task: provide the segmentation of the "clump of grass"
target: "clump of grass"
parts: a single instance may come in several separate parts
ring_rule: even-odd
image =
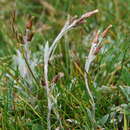
[[[0,4],[2,10],[0,14],[0,23],[1,27],[0,34],[1,39],[0,42],[1,47],[0,54],[0,81],[0,128],[5,129],[62,129],[129,129],[129,115],[130,111],[129,101],[130,103],[129,92],[130,79],[129,72],[129,16],[129,9],[127,5],[130,1],[123,2],[122,0],[114,1],[110,0],[95,1],[83,1],[79,0],[73,1],[62,1],[62,3],[58,0],[53,1],[51,0],[44,2],[38,0],[30,1],[23,0],[17,1],[16,12],[12,16],[12,21],[9,20],[9,16],[10,10],[14,4],[13,0],[7,1],[3,0]],[[93,8],[99,8],[100,13],[91,18],[87,19],[87,24],[84,24],[86,18],[98,12],[97,10],[81,15],[86,9],[87,4],[87,10],[91,10]],[[112,31],[107,35],[110,26],[104,31],[96,31],[95,35],[92,37],[93,28],[97,27],[102,30],[111,23],[113,26]],[[67,22],[65,24],[65,19],[69,12],[72,14],[77,14],[82,16],[80,17],[69,17]],[[30,14],[35,17],[32,25],[32,19],[26,20],[26,15]],[[56,35],[62,25],[63,27],[58,35]],[[82,44],[82,39],[84,39],[85,44]],[[35,35],[33,37],[33,31],[35,31]]]

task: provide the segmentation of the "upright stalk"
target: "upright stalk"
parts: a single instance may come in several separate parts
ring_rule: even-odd
[[[49,49],[48,41],[46,45],[45,44],[44,55],[44,72],[45,82],[45,86],[47,94],[48,106],[47,122],[47,124],[48,130],[51,130],[51,111],[55,102],[57,102],[57,100],[52,94],[52,90],[53,92],[54,84],[52,87],[48,82],[48,63],[51,58],[54,54],[55,50],[57,46],[58,41],[62,38],[65,33],[77,26],[85,22],[85,19],[88,18],[98,12],[98,10],[93,10],[95,11],[88,12],[84,14],[79,18],[75,17],[73,17],[66,22],[64,26],[61,30],[57,37],[55,39]],[[60,123],[60,127],[62,128],[62,126],[59,114],[58,113],[57,111],[56,113],[57,119],[58,119]]]

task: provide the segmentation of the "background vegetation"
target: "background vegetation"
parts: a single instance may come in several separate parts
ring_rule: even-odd
[[[80,16],[87,11],[90,11],[95,9],[99,9],[99,13],[87,20],[86,24],[82,25],[66,34],[60,41],[56,50],[56,55],[60,55],[62,56],[57,58],[49,65],[49,80],[51,81],[55,75],[60,72],[64,73],[64,77],[57,82],[54,91],[54,95],[59,94],[57,101],[57,109],[61,118],[64,129],[79,129],[83,130],[99,129],[105,128],[107,130],[123,130],[121,129],[127,130],[130,126],[130,57],[130,0],[45,0],[0,0],[0,76],[0,128],[3,130],[9,129],[10,130],[20,130],[25,129],[40,130],[47,129],[47,96],[45,90],[40,81],[44,81],[43,70],[43,51],[46,41],[49,41],[50,45],[61,29],[66,21],[68,14],[72,16],[76,15]],[[37,86],[34,81],[33,88],[29,88],[29,82],[22,78],[18,69],[14,64],[14,55],[16,55],[16,51],[20,45],[16,39],[11,25],[12,13],[14,10],[16,13],[16,19],[15,24],[18,32],[24,34],[25,26],[30,16],[34,16],[33,25],[33,30],[35,33],[30,44],[30,48],[32,52],[32,56],[38,61],[36,68],[37,73],[34,75],[39,86]],[[96,105],[96,111],[95,116],[96,122],[93,121],[92,117],[91,106],[89,101],[89,97],[86,91],[84,79],[83,75],[84,71],[85,58],[88,54],[90,49],[93,36],[93,33],[96,29],[103,30],[110,24],[114,25],[104,42],[104,47],[95,60],[90,69],[89,78],[90,76],[90,86]],[[55,129],[59,127],[59,123],[54,113],[52,111],[51,120],[52,129]]]

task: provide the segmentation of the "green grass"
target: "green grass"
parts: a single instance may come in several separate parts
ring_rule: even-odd
[[[76,15],[80,16],[87,11],[90,11],[95,9],[99,9],[99,13],[96,15],[88,19],[86,23],[67,33],[59,42],[55,54],[62,54],[62,57],[55,59],[49,66],[49,81],[51,81],[55,75],[60,72],[64,72],[64,77],[57,82],[53,92],[54,97],[59,94],[56,107],[61,119],[64,129],[89,130],[101,128],[105,128],[105,130],[118,130],[122,129],[126,130],[130,129],[130,16],[130,0],[52,0],[45,0],[51,5],[53,9],[46,7],[39,2],[41,0],[1,0],[0,3],[0,60],[0,129],[5,130],[42,130],[47,129],[47,96],[45,88],[40,84],[42,79],[44,82],[43,57],[44,52],[42,48],[44,48],[47,41],[51,44],[53,40],[57,35],[67,19],[68,13],[72,16]],[[22,78],[18,69],[15,65],[13,58],[17,49],[22,48],[15,38],[15,34],[12,32],[10,23],[12,10],[16,10],[16,25],[19,33],[24,33],[26,23],[27,23],[29,16],[34,16],[33,26],[34,36],[30,44],[32,53],[31,57],[39,61],[38,62],[32,85],[30,89],[30,81]],[[96,29],[103,30],[111,23],[113,26],[104,42],[103,50],[99,53],[91,66],[89,73],[89,85],[96,104],[95,117],[95,123],[93,120],[93,112],[91,106],[90,99],[85,87],[85,83],[83,75],[84,71],[85,58],[88,54],[90,49],[93,36],[93,33]],[[52,130],[60,126],[54,111],[51,112],[51,124]],[[67,119],[74,120],[70,123]],[[72,54],[76,54],[73,57]]]

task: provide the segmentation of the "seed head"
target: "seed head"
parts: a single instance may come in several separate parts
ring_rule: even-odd
[[[105,37],[106,37],[107,34],[109,30],[112,26],[113,25],[109,25],[104,31],[102,34],[103,39]]]

